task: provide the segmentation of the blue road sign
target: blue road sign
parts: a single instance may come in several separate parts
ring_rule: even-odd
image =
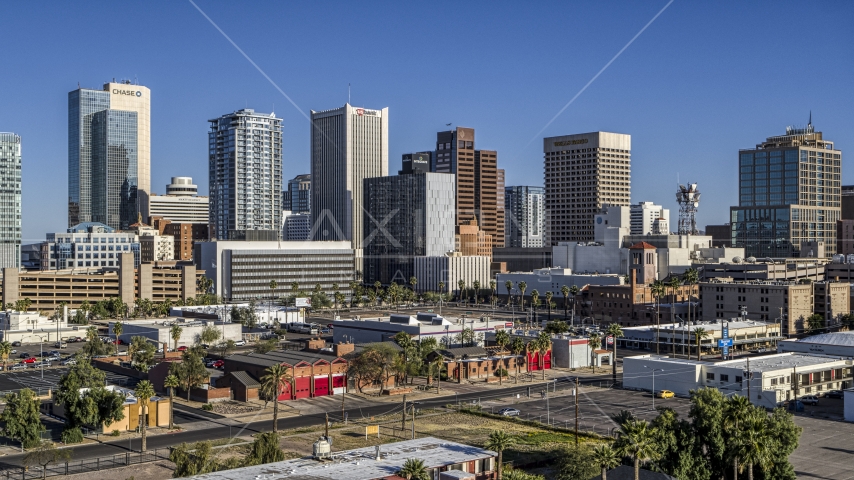
[[[718,347],[723,348],[732,347],[733,345],[733,340],[730,338],[724,338],[726,339],[722,339],[718,340]]]

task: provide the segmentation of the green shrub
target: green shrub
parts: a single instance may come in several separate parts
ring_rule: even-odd
[[[119,430],[115,429],[110,433],[111,436],[116,437],[120,436],[120,434]]]
[[[73,444],[80,443],[84,440],[83,434],[79,427],[67,427],[61,434],[61,439],[63,443],[68,444]]]
[[[202,409],[206,411],[210,411],[213,410],[213,405],[210,403],[206,403],[201,406]]]

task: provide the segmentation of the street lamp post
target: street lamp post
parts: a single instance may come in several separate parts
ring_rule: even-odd
[[[656,394],[654,386],[655,371],[664,371],[664,369],[658,369],[652,368],[652,406],[654,410],[655,408],[655,398]],[[644,368],[651,368],[645,365],[644,365]]]

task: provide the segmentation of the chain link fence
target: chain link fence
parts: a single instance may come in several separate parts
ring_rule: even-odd
[[[130,452],[115,455],[47,465],[43,472],[42,466],[20,467],[11,467],[0,470],[0,479],[9,480],[22,480],[39,479],[44,476],[48,477],[92,472],[161,460],[168,460],[171,449],[167,448],[163,448],[140,452]]]

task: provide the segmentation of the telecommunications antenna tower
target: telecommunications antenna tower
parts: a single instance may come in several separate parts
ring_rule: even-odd
[[[700,194],[696,183],[685,185],[679,185],[676,194],[677,201],[680,207],[679,215],[678,232],[679,235],[698,235],[695,217],[699,204]]]

